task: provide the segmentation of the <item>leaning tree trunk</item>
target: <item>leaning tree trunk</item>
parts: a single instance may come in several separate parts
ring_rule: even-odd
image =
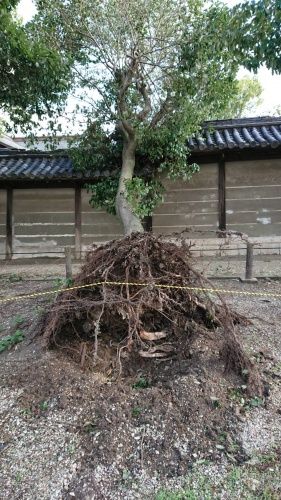
[[[135,214],[127,198],[127,189],[125,183],[126,180],[132,180],[135,166],[135,157],[136,143],[135,138],[129,137],[127,136],[123,143],[122,164],[122,168],[115,203],[116,213],[122,224],[125,236],[132,234],[134,232],[144,232],[143,227],[139,218]]]

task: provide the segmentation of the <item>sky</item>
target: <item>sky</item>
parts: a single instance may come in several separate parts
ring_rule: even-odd
[[[255,114],[258,116],[270,115],[277,106],[281,106],[281,75],[272,75],[271,71],[263,67],[258,72],[257,76],[264,90],[262,96],[263,102],[257,109]],[[31,19],[36,10],[32,1],[33,0],[21,0],[18,7],[18,12],[25,22]],[[238,74],[238,78],[248,75],[253,75],[243,68],[242,67]],[[225,0],[226,4],[231,7],[242,0]]]

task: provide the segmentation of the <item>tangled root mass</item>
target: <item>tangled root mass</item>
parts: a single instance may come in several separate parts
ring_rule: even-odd
[[[235,325],[247,319],[230,309],[219,293],[209,290],[215,288],[210,281],[197,271],[193,266],[191,248],[182,237],[173,243],[162,236],[157,237],[149,233],[136,233],[128,237],[113,241],[101,247],[95,247],[87,254],[86,263],[74,282],[73,287],[84,287],[67,290],[59,294],[56,301],[47,308],[41,318],[41,331],[44,343],[48,346],[66,346],[74,342],[80,346],[80,361],[82,365],[90,358],[92,366],[102,366],[106,345],[115,361],[115,369],[122,370],[122,358],[133,356],[136,370],[141,362],[148,359],[165,360],[187,356],[194,337],[201,335],[210,336],[210,332],[219,328],[223,333],[223,341],[220,350],[225,362],[226,370],[232,370],[247,378],[248,392],[256,395],[261,394],[262,388],[258,373],[253,363],[244,352],[235,334]],[[120,284],[107,284],[114,281]]]

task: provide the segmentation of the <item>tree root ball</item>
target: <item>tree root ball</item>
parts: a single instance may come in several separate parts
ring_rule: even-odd
[[[215,342],[225,362],[225,369],[233,371],[247,379],[248,391],[256,396],[262,394],[262,385],[256,367],[243,350],[235,334],[235,324],[248,321],[245,317],[230,309],[220,294],[214,291],[215,287],[209,280],[196,270],[191,248],[182,235],[177,237],[155,236],[150,233],[135,233],[128,237],[112,241],[104,246],[94,247],[88,252],[85,265],[75,279],[71,288],[59,293],[55,301],[47,307],[40,319],[40,330],[44,344],[48,347],[58,346],[76,353],[76,359],[83,365],[108,373],[120,372],[130,361],[136,371],[146,363],[153,363],[178,359],[188,359],[195,338],[202,336]]]

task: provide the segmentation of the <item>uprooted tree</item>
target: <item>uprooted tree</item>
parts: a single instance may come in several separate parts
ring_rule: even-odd
[[[255,396],[263,396],[263,387],[258,372],[253,362],[243,350],[235,334],[235,323],[247,323],[247,319],[238,313],[229,309],[228,305],[209,280],[197,271],[192,260],[192,254],[184,236],[178,234],[175,242],[169,242],[166,237],[156,237],[149,233],[133,233],[132,235],[93,249],[87,255],[86,263],[70,288],[60,293],[56,301],[47,308],[40,319],[39,330],[45,345],[61,347],[70,353],[82,367],[87,366],[103,372],[110,376],[128,372],[128,365],[133,366],[136,374],[139,368],[150,371],[151,361],[179,362],[190,359],[193,343],[200,337],[211,340],[214,351],[220,350],[221,355],[225,362],[225,371],[233,371],[246,380],[248,393]]]
[[[188,164],[186,138],[200,129],[200,124],[203,120],[222,116],[228,109],[229,100],[240,91],[235,77],[240,63],[254,72],[263,63],[275,71],[280,71],[278,36],[280,25],[280,2],[265,0],[244,2],[231,10],[219,3],[193,0],[128,0],[85,1],[81,0],[37,0],[38,15],[30,26],[33,37],[45,40],[46,46],[60,53],[63,58],[72,60],[73,65],[71,84],[72,92],[78,100],[76,120],[85,120],[87,128],[81,143],[82,152],[73,154],[77,168],[108,170],[109,164],[120,164],[120,176],[114,179],[109,178],[93,186],[91,204],[96,208],[104,205],[119,217],[126,234],[143,230],[140,219],[145,215],[150,215],[162,196],[162,187],[156,175],[163,170],[169,178],[182,177],[187,180],[199,167]],[[142,166],[151,167],[149,179],[139,174]]]
[[[221,45],[218,51],[213,32],[208,43],[202,43],[201,33],[209,26],[209,14],[205,1],[185,0],[110,0],[102,1],[60,0],[46,1],[40,0],[38,4],[39,12],[36,24],[37,33],[43,32],[50,45],[72,54],[75,61],[74,74],[76,82],[76,95],[80,102],[78,111],[87,119],[88,126],[82,143],[85,147],[79,160],[75,154],[73,156],[77,163],[87,168],[97,166],[99,170],[108,167],[107,161],[122,161],[119,179],[110,179],[93,186],[92,204],[96,207],[105,204],[117,214],[123,226],[125,235],[142,231],[141,216],[150,214],[161,197],[161,184],[156,178],[148,180],[136,174],[136,154],[141,164],[157,166],[157,172],[166,170],[168,177],[175,178],[181,176],[186,180],[199,168],[195,165],[188,165],[186,160],[188,153],[186,138],[198,130],[199,123],[225,107],[230,94],[237,92],[235,77],[238,66],[237,62],[228,56],[227,46]],[[188,61],[183,58],[183,47],[188,47],[189,53]],[[94,147],[87,151],[89,144]]]
[[[247,54],[247,43],[242,53],[232,32],[226,37],[217,37],[226,26],[222,21],[233,22],[227,9],[218,5],[210,9],[204,9],[205,3],[192,0],[86,0],[37,0],[39,12],[34,24],[37,33],[44,34],[46,44],[72,57],[75,62],[72,75],[81,104],[76,108],[87,120],[82,167],[99,165],[99,171],[120,160],[120,177],[106,180],[93,186],[92,204],[96,207],[106,205],[110,211],[115,211],[123,226],[126,238],[89,252],[87,263],[73,285],[81,288],[64,292],[42,317],[42,331],[47,344],[60,344],[65,336],[78,338],[83,346],[85,340],[93,343],[91,354],[94,366],[101,361],[99,351],[102,342],[109,338],[109,345],[114,347],[121,367],[121,354],[125,348],[141,357],[170,359],[176,352],[182,338],[187,347],[194,335],[207,334],[208,329],[220,327],[223,332],[222,350],[228,367],[247,377],[249,391],[261,394],[261,384],[253,363],[243,351],[234,334],[234,323],[243,320],[238,314],[233,313],[219,296],[214,300],[200,288],[206,288],[207,281],[196,272],[190,261],[190,251],[183,241],[178,245],[142,232],[141,216],[150,214],[161,196],[161,184],[157,178],[145,179],[136,175],[136,155],[144,165],[152,166],[152,173],[165,171],[170,178],[181,176],[186,180],[199,168],[195,165],[188,165],[186,138],[197,131],[201,122],[226,106],[229,95],[238,90],[233,81],[239,64]],[[81,357],[85,358],[86,352],[82,347]],[[79,165],[79,153],[75,158]]]

